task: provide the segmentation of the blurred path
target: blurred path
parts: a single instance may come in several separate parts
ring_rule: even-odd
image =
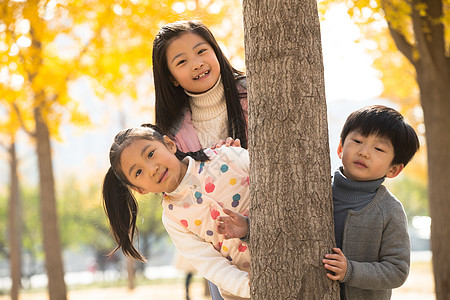
[[[174,283],[163,283],[137,287],[133,292],[129,292],[126,288],[103,288],[80,290],[69,291],[68,300],[142,300],[146,299],[155,300],[185,300],[184,284],[182,280],[180,282]],[[409,277],[402,287],[393,290],[392,300],[435,300],[434,287],[431,264],[429,258],[421,259],[413,259]],[[190,286],[190,292],[191,300],[210,300],[210,298],[204,297],[204,287],[202,281],[193,281]],[[20,294],[20,300],[48,300],[47,293],[24,294]],[[0,300],[10,300],[10,296],[0,296]]]

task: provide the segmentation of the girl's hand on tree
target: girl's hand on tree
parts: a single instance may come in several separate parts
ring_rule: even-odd
[[[227,147],[231,146],[236,147],[241,147],[241,144],[239,139],[234,139],[230,137],[229,137],[224,141],[225,140],[220,140],[216,143],[211,146],[211,149],[219,148],[224,145]]]
[[[331,279],[332,280],[342,281],[344,278],[347,271],[347,260],[340,248],[333,248],[332,251],[336,253],[334,254],[327,254],[325,255],[325,259],[323,259],[324,266],[327,270],[332,271],[327,273],[327,277]]]
[[[236,238],[243,238],[247,236],[248,230],[248,225],[247,220],[245,216],[234,212],[228,209],[224,208],[223,212],[229,216],[219,216],[217,219],[217,229],[218,233],[224,235],[225,239]]]

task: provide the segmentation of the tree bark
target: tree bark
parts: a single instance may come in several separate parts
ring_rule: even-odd
[[[423,109],[426,132],[428,163],[428,184],[430,215],[432,220],[431,231],[431,247],[433,255],[433,266],[435,281],[436,300],[448,299],[450,292],[450,264],[448,264],[448,253],[450,253],[450,228],[448,224],[448,217],[450,213],[450,194],[448,190],[450,182],[448,175],[450,167],[450,108],[450,58],[445,47],[445,31],[443,23],[435,21],[443,19],[443,1],[425,0],[415,0],[411,3],[413,8],[412,20],[418,55],[412,61],[416,71],[421,103]],[[427,14],[423,15],[416,7],[423,4],[427,7]]]
[[[135,289],[135,262],[134,258],[128,257],[126,258],[127,264],[127,273],[128,289],[131,291]]]
[[[249,114],[249,142],[251,169],[250,181],[251,207],[251,226],[250,243],[252,247],[251,293],[252,299],[339,299],[339,285],[328,279],[321,261],[334,245],[334,230],[326,103],[325,98],[324,75],[317,5],[315,1],[243,0],[243,6],[246,62],[248,82]]]
[[[10,188],[9,211],[9,234],[10,254],[9,258],[10,262],[10,268],[12,283],[10,294],[11,296],[11,300],[18,300],[19,294],[19,290],[21,287],[21,254],[22,220],[21,200],[20,198],[18,174],[17,170],[18,166],[18,162],[16,153],[15,142],[13,141],[10,146],[9,150],[10,164],[10,178],[11,184]]]
[[[450,76],[445,80],[438,72],[434,72],[429,66],[422,66],[428,71],[418,73],[418,81],[421,94],[421,101],[423,109],[426,128],[426,132],[428,163],[428,188],[429,194],[430,216],[432,220],[431,229],[431,247],[433,255],[433,266],[435,281],[436,300],[447,299],[450,294],[450,266],[448,263],[448,253],[450,253],[450,229],[448,221],[450,213],[450,196],[448,188],[450,183],[448,175],[448,171],[450,167],[450,135],[448,129],[450,125],[450,90],[448,86],[450,80]]]
[[[50,137],[48,127],[42,117],[39,107],[33,109],[36,128],[36,140],[39,170],[40,196],[40,202],[41,218],[43,226],[43,240],[45,256],[45,263],[47,272],[49,297],[50,300],[63,300],[67,299],[66,292],[66,287],[64,279],[64,275],[61,244],[58,223],[56,204],[55,187],[51,154]]]

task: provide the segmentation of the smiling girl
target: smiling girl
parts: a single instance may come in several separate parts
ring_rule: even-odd
[[[249,183],[248,179],[249,165],[248,151],[239,147],[223,147],[201,151],[187,155],[177,150],[175,143],[168,137],[161,134],[156,126],[146,125],[147,127],[132,128],[118,132],[110,150],[110,167],[105,177],[103,187],[103,203],[115,239],[118,245],[114,251],[121,248],[125,255],[144,261],[146,260],[133,245],[138,209],[138,204],[130,189],[142,194],[151,193],[163,193],[163,223],[175,246],[197,271],[220,288],[224,299],[248,299],[250,291],[249,281],[250,255],[247,244],[239,239],[227,239],[217,232],[217,218],[224,214],[223,210],[228,209],[242,214],[249,210]]]
[[[153,41],[153,54],[152,58],[155,92],[155,114],[156,124],[173,139],[179,150],[184,152],[195,151],[215,145],[219,141],[231,137],[242,147],[247,148],[247,127],[248,119],[247,110],[248,106],[245,76],[239,71],[233,68],[223,53],[214,37],[208,28],[200,22],[194,21],[182,21],[165,25],[160,30]]]

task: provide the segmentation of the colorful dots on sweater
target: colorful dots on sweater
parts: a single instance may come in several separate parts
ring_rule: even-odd
[[[180,219],[180,223],[185,227],[188,227],[188,223],[187,220],[183,220],[185,219],[181,220]]]
[[[214,183],[212,182],[214,182],[214,178],[210,176],[208,176],[205,180],[205,191],[208,193],[212,193],[214,191],[215,187]]]
[[[201,174],[203,170],[203,168],[205,164],[205,162],[201,162],[199,168],[198,174]]]
[[[235,185],[236,184],[236,180],[237,179],[233,178],[231,179],[230,180],[230,185]]]
[[[214,190],[215,189],[215,185],[211,182],[209,184],[208,182],[205,186],[205,191],[208,193],[212,193]]]
[[[201,193],[197,191],[196,193],[195,191],[194,197],[195,197],[198,204],[202,204],[203,202],[202,193]]]
[[[202,221],[200,220],[195,220],[194,224],[197,226],[201,225]]]
[[[234,194],[232,198],[233,200],[231,204],[232,207],[237,207],[239,205],[239,201],[241,198],[240,194]]]
[[[247,250],[247,246],[243,243],[242,245],[241,243],[238,247],[238,251],[241,252],[245,252]]]
[[[211,216],[213,220],[217,220],[216,219],[220,214],[220,212],[214,209],[212,209],[211,212]]]
[[[207,230],[206,233],[208,236],[212,236],[213,235],[213,231],[211,230]]]
[[[223,173],[227,172],[229,168],[228,165],[224,164],[222,165],[221,165],[220,169],[222,173]]]

